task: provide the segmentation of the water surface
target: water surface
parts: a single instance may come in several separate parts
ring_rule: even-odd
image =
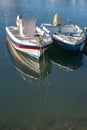
[[[5,28],[6,24],[9,25],[15,25],[15,19],[18,14],[22,14],[24,18],[37,18],[37,25],[47,22],[52,22],[54,14],[57,13],[61,14],[64,23],[66,23],[68,18],[70,18],[72,22],[77,24],[83,29],[87,24],[87,0],[28,0],[1,0],[0,5],[0,130],[87,130],[87,71],[87,53],[85,48],[85,52],[79,52],[75,53],[67,52],[53,46],[50,47],[40,60],[39,62],[35,61],[29,57],[19,52],[15,52],[15,50],[10,47],[6,42],[6,37]],[[27,64],[27,60],[32,61],[32,64],[28,63]],[[22,61],[25,57],[26,63]],[[38,67],[35,70],[35,64]]]

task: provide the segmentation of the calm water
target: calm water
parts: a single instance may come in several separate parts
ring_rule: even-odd
[[[6,36],[5,31],[6,22],[8,25],[15,25],[15,19],[18,14],[22,14],[24,18],[31,18],[33,17],[37,19],[37,26],[44,22],[52,22],[54,14],[57,13],[61,14],[64,22],[66,22],[69,17],[72,22],[78,24],[83,29],[87,24],[87,0],[1,0],[0,3],[0,130],[87,130],[87,56],[87,52],[80,53],[80,52],[76,53],[72,53],[66,52],[60,49],[57,49],[53,46],[50,47],[46,53],[41,58],[39,62],[35,61],[26,55],[20,53],[15,51],[11,46],[9,51],[8,45],[5,40]],[[7,22],[6,21],[7,18]]]

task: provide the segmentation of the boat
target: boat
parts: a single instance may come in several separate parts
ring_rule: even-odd
[[[33,83],[34,81],[40,85],[42,84],[46,77],[48,77],[48,76],[51,72],[52,67],[51,64],[50,60],[46,52],[38,59],[35,58],[28,54],[18,50],[14,48],[13,44],[9,43],[7,45],[6,43],[8,50],[9,54],[11,58],[11,59],[13,62],[18,73],[23,79],[24,80],[28,82],[32,82]]]
[[[85,39],[86,37],[84,32],[80,27],[75,24],[71,23],[72,22],[68,19],[69,22],[66,24],[65,24],[62,22],[62,18],[60,14],[55,14],[54,18],[52,23],[45,23],[41,24],[41,28],[46,32],[51,35],[54,42],[53,43],[58,47],[60,47],[65,50],[72,51],[78,51],[78,50],[82,51],[85,45]]]
[[[28,54],[38,59],[45,51],[49,46],[52,42],[52,39],[50,35],[46,33],[37,26],[36,25],[36,19],[23,19],[21,15],[18,15],[16,19],[16,26],[6,26],[6,40],[13,45],[15,49],[19,50]]]
[[[48,51],[48,54],[50,59],[52,63],[58,67],[58,68],[63,70],[67,72],[72,72],[78,70],[83,64],[85,59],[83,53],[80,51],[73,52],[71,51],[67,51],[60,48],[56,48],[56,47],[52,45],[47,51]]]

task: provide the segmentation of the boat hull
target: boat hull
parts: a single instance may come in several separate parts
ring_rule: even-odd
[[[43,49],[39,47],[33,47],[29,46],[25,47],[27,46],[23,46],[15,45],[15,44],[12,40],[7,37],[6,40],[6,41],[14,46],[14,48],[18,50],[28,54],[38,59],[39,59],[39,58],[44,52],[48,47],[47,46],[44,48]]]
[[[49,44],[45,44],[40,46],[41,45],[37,46],[39,45],[34,45],[31,43],[27,44],[26,45],[24,41],[22,42],[23,41],[18,41],[18,39],[16,40],[11,36],[10,35],[7,31],[7,34],[6,41],[13,45],[15,49],[16,49],[23,52],[28,54],[31,55],[31,56],[36,58],[39,59],[40,55],[41,57],[44,52],[45,51],[46,51],[50,44],[49,42]]]
[[[82,51],[84,47],[85,43],[85,41],[86,37],[84,32],[83,32],[81,28],[80,28],[76,25],[70,24],[59,26],[55,26],[51,24],[42,24],[41,26],[45,32],[46,32],[52,36],[53,42],[54,44],[55,42],[55,45],[65,50],[70,51],[78,51],[78,50]]]
[[[81,43],[73,45],[69,44],[68,44],[57,39],[53,38],[53,42],[56,47],[59,47],[65,50],[70,51],[82,51],[85,45],[84,39]]]

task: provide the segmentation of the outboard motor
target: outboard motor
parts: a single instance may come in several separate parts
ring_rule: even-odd
[[[55,14],[53,21],[53,25],[56,26],[58,26],[62,24],[62,19],[61,15],[57,14]]]

